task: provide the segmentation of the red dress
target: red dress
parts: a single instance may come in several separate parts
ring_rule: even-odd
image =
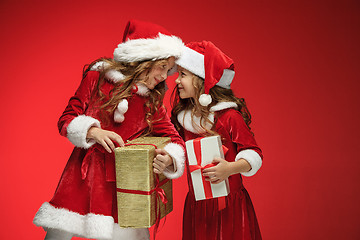
[[[101,121],[101,113],[98,107],[99,103],[93,94],[96,88],[100,73],[96,71],[89,71],[81,83],[75,94],[70,100],[58,123],[60,134],[67,137],[75,146],[73,151],[67,163],[53,197],[49,203],[45,202],[38,211],[33,222],[40,227],[59,229],[81,237],[101,239],[111,239],[116,231],[124,231],[120,229],[115,230],[118,221],[117,216],[117,209],[115,175],[115,166],[114,153],[110,154],[101,145],[86,141],[86,133],[91,126],[97,126],[117,133],[123,138],[124,142],[138,137],[144,133],[148,128],[145,118],[145,104],[147,97],[138,93],[128,99],[128,109],[124,115],[125,119],[120,123],[116,122],[111,117],[109,122]],[[177,163],[177,173],[166,172],[167,178],[175,178],[181,176],[183,167],[184,144],[171,122],[164,107],[160,107],[154,118],[152,136],[171,137],[171,143],[164,147]],[[114,86],[113,82],[105,81],[101,88],[104,93],[109,93]],[[127,239],[138,239],[135,233]]]
[[[218,212],[218,202],[216,198],[212,199],[196,201],[193,193],[193,189],[188,162],[186,162],[187,175],[189,190],[185,201],[183,221],[183,240],[236,240],[262,240],[260,231],[252,202],[248,193],[244,187],[241,174],[236,174],[229,177],[230,192],[226,199],[226,208]],[[226,106],[215,113],[215,126],[214,130],[221,136],[223,145],[229,149],[224,158],[229,162],[237,160],[240,153],[245,150],[250,151],[259,157],[257,161],[261,160],[261,151],[239,112],[234,109],[226,109]],[[186,130],[186,125],[183,131],[185,141],[196,138],[201,136],[194,133],[194,129],[192,132]],[[251,162],[252,168],[260,168],[255,166]]]

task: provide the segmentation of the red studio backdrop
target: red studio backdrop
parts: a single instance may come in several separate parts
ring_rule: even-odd
[[[254,204],[264,239],[289,239],[293,240],[314,239],[360,239],[359,221],[360,213],[360,164],[358,152],[360,129],[359,125],[360,49],[360,1],[296,1],[245,1],[241,0],[227,1],[83,1],[16,1],[2,0],[0,4],[0,45],[2,74],[0,92],[1,103],[0,134],[1,157],[0,178],[1,195],[0,204],[0,239],[43,239],[46,232],[32,224],[33,217],[43,202],[50,200],[73,147],[71,143],[57,133],[57,120],[80,82],[83,65],[101,56],[112,57],[113,50],[121,40],[126,21],[132,18],[154,22],[163,26],[186,41],[210,40],[235,60],[236,76],[232,86],[236,94],[246,99],[253,118],[252,129],[264,153],[263,166],[257,174],[244,180]],[[174,211],[166,218],[166,222],[160,229],[157,239],[181,239],[183,203],[187,189],[185,175],[174,182]],[[170,90],[174,87],[174,78],[169,78],[167,82]],[[164,101],[170,111],[169,90]]]

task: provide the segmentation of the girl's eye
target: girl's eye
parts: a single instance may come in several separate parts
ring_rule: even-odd
[[[183,72],[181,72],[181,76],[185,76],[185,73]]]
[[[167,65],[162,65],[162,68],[165,69]]]

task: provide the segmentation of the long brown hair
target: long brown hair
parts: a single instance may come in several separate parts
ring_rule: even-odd
[[[138,62],[117,62],[110,58],[100,58],[89,64],[90,65],[85,65],[83,72],[83,77],[85,77],[88,71],[98,62],[104,62],[103,67],[100,71],[99,80],[96,87],[96,91],[92,93],[98,97],[92,99],[97,99],[96,104],[102,113],[101,116],[104,123],[108,124],[119,102],[123,99],[131,97],[133,86],[140,81],[139,77],[145,72],[149,72],[154,67],[164,63],[167,59],[152,61],[151,60]],[[165,91],[165,81],[164,81],[156,85],[156,87],[150,91],[148,100],[144,104],[147,109],[145,118],[149,126],[149,133],[152,129],[152,124],[153,120],[152,117],[163,104],[163,100]],[[125,77],[124,79],[118,82],[114,83],[114,87],[108,95],[101,91],[101,86],[103,85],[106,78],[105,73],[110,70],[116,70],[122,73]],[[146,75],[144,82],[148,76]]]
[[[200,115],[200,126],[196,126],[206,131],[203,135],[208,136],[214,135],[218,135],[213,129],[216,123],[212,123],[208,118],[210,112],[210,108],[220,102],[232,102],[236,103],[238,107],[237,109],[241,114],[245,122],[250,130],[251,115],[248,109],[244,98],[240,98],[236,97],[231,89],[227,89],[217,86],[210,89],[209,93],[212,97],[212,101],[210,105],[205,107],[200,104],[199,99],[200,95],[204,93],[204,80],[196,75],[193,74],[193,79],[192,83],[195,90],[195,94],[194,98],[190,98],[182,99],[179,96],[179,91],[176,86],[173,91],[171,96],[172,104],[171,119],[177,130],[179,131],[181,130],[181,126],[177,119],[177,115],[184,110],[190,110],[192,119],[195,114]],[[205,125],[210,124],[213,126],[211,129],[206,129]]]

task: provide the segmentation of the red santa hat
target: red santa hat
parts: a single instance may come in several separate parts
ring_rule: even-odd
[[[165,59],[172,56],[177,58],[181,55],[181,50],[184,45],[181,39],[170,34],[165,28],[153,23],[136,20],[130,20],[127,25],[124,32],[122,43],[120,43],[114,51],[114,60],[121,62],[131,62],[149,60]]]
[[[175,61],[180,66],[186,69],[196,75],[204,79],[204,94],[200,95],[199,101],[202,106],[208,106],[212,102],[212,98],[209,94],[210,89],[216,85],[230,90],[230,85],[233,79],[235,74],[234,67],[234,61],[226,55],[211,42],[209,41],[203,41],[201,42],[192,42],[187,44],[183,47],[181,57]]]

